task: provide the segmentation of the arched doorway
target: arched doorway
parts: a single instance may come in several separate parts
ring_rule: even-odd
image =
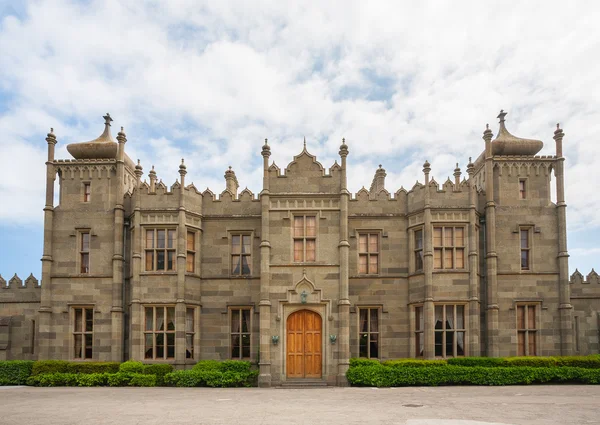
[[[318,313],[308,310],[300,310],[289,315],[286,323],[287,331],[286,367],[288,378],[322,378],[322,321],[321,317]]]

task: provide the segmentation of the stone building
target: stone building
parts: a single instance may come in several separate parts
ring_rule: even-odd
[[[47,137],[48,150],[42,284],[31,275],[24,284],[16,275],[7,284],[0,276],[0,359],[46,359],[167,362],[183,369],[202,359],[248,359],[259,366],[259,385],[268,386],[303,380],[343,386],[350,357],[392,358],[419,357],[556,355],[598,353],[599,343],[600,282],[594,270],[585,279],[577,270],[569,279],[565,210],[563,132],[558,126],[554,134],[556,156],[536,156],[544,143],[512,136],[505,127],[505,112],[501,112],[498,136],[486,127],[482,153],[467,165],[465,178],[457,166],[453,179],[440,184],[430,177],[430,163],[424,161],[424,182],[392,193],[385,188],[385,169],[377,169],[370,189],[351,194],[347,189],[347,157],[350,150],[343,139],[339,150],[340,160],[326,170],[305,147],[283,170],[269,160],[272,151],[266,140],[262,148],[264,177],[262,191],[257,196],[247,189],[241,191],[233,169],[225,172],[225,189],[219,196],[186,183],[186,166],[182,160],[177,181],[168,188],[151,168],[145,181],[142,167],[125,154],[126,136],[122,128],[115,141],[110,134],[111,118],[107,113],[104,133],[95,141],[67,145],[73,159],[55,159],[56,137],[51,130]],[[556,203],[551,201],[551,173],[556,177]],[[55,178],[59,177],[58,205],[54,205]]]

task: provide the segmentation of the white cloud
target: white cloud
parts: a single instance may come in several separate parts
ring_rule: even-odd
[[[368,187],[379,162],[388,171],[388,189],[393,193],[402,185],[411,188],[426,158],[432,163],[432,173],[441,184],[459,162],[464,172],[469,155],[475,159],[483,148],[481,136],[487,122],[496,130],[495,117],[500,107],[509,111],[507,126],[514,134],[545,140],[544,154],[554,153],[552,137],[555,123],[561,121],[566,133],[568,217],[570,227],[600,229],[595,182],[600,180],[600,146],[596,141],[600,132],[600,102],[598,88],[600,31],[593,17],[600,10],[596,2],[418,2],[414,4],[382,2],[307,2],[295,4],[277,1],[237,2],[160,1],[128,2],[116,0],[81,2],[30,1],[24,14],[0,16],[0,125],[0,196],[21,207],[3,210],[0,217],[7,222],[38,220],[43,202],[45,133],[54,125],[59,139],[57,155],[66,156],[66,143],[94,139],[102,130],[100,115],[108,111],[116,119],[115,128],[124,124],[129,138],[127,149],[132,158],[142,158],[146,173],[153,163],[166,183],[176,180],[180,157],[186,157],[188,180],[219,193],[224,188],[223,171],[232,164],[242,187],[247,185],[256,193],[261,190],[260,149],[265,137],[269,137],[274,159],[282,169],[301,149],[304,135],[310,149],[327,168],[334,162],[342,136],[347,138],[350,149],[350,190]]]

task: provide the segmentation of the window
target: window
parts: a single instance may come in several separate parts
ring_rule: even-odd
[[[522,199],[526,199],[527,192],[526,189],[526,179],[520,179],[519,182],[519,198]]]
[[[145,343],[145,359],[171,359],[175,357],[175,307],[165,306],[153,306],[149,307],[145,307],[145,329],[144,333]]]
[[[79,307],[77,308],[73,308],[73,334],[74,352],[73,357],[76,359],[91,359],[93,352],[93,307]]]
[[[294,216],[294,262],[312,262],[316,261],[316,216]]]
[[[530,229],[525,229],[521,228],[520,231],[520,237],[521,259],[521,270],[530,270]]]
[[[250,358],[251,330],[251,308],[232,308],[230,311],[230,323],[231,359],[245,359]]]
[[[414,233],[414,249],[415,267],[415,271],[423,270],[423,230],[416,230]]]
[[[83,186],[83,201],[86,202],[90,202],[91,200],[91,183],[84,183]]]
[[[423,357],[424,347],[424,333],[423,335],[424,328],[424,324],[423,307],[419,306],[415,308],[415,347],[416,351],[415,353],[415,357]]]
[[[433,228],[434,262],[434,269],[462,269],[465,267],[464,260],[464,227],[453,227],[444,226]]]
[[[518,340],[518,356],[537,356],[536,341],[536,336],[537,332],[536,323],[536,305],[517,305],[517,328]]]
[[[194,359],[194,348],[195,322],[194,318],[195,314],[195,308],[187,308],[186,311],[186,359]]]
[[[251,261],[251,235],[235,234],[231,238],[231,274],[234,276],[247,276],[251,275],[251,269],[250,265]]]
[[[189,231],[187,233],[187,242],[186,265],[186,271],[192,273],[195,271],[195,252],[196,248],[195,241],[195,232]]]
[[[434,329],[435,335],[435,356],[446,358],[449,357],[464,356],[465,332],[466,334],[464,315],[465,305],[435,305],[435,325]]]
[[[174,271],[176,267],[176,241],[174,229],[146,229],[145,260],[145,271]]]
[[[359,308],[359,356],[369,358],[379,358],[379,308]]]
[[[359,234],[359,274],[377,274],[379,266],[379,233],[366,233],[364,234]]]
[[[90,231],[85,231],[80,233],[80,274],[89,274],[90,246]]]

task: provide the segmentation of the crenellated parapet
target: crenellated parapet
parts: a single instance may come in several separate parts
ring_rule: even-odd
[[[585,277],[580,273],[578,269],[572,274],[569,280],[570,284],[579,285],[583,284],[584,285],[590,284],[595,285],[600,285],[600,277],[596,271],[592,268],[589,274]]]
[[[584,298],[600,298],[600,277],[596,271],[593,268],[585,277],[576,269],[569,279],[572,299]]]
[[[24,280],[15,273],[8,281],[0,275],[0,303],[40,302],[41,294],[41,285],[39,280],[32,274],[31,274]]]
[[[238,215],[242,216],[253,215],[259,215],[261,211],[260,200],[255,196],[253,192],[246,188],[236,197],[232,192],[226,189],[218,196],[207,188],[202,194],[202,213],[205,215]]]

